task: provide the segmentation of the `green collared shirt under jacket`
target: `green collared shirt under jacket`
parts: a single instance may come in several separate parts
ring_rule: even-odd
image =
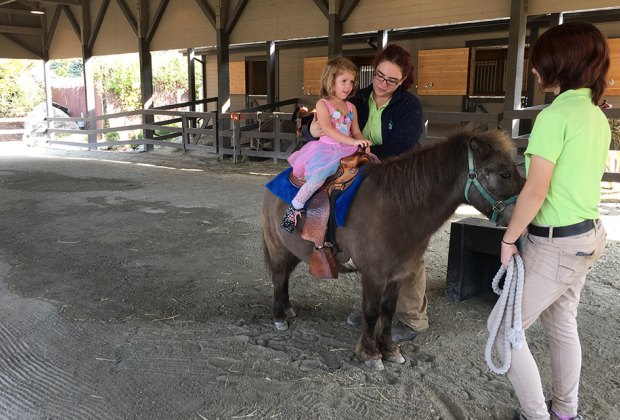
[[[386,108],[390,101],[389,100],[380,107],[378,107],[374,99],[374,92],[370,94],[369,101],[369,115],[368,120],[362,131],[364,138],[370,140],[374,146],[383,144],[382,137],[382,114],[384,109]]]

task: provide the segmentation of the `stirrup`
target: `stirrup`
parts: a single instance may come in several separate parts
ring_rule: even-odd
[[[305,211],[304,209],[299,210],[295,209],[291,204],[287,209],[283,217],[280,225],[282,229],[283,229],[291,234],[294,230],[298,220]]]

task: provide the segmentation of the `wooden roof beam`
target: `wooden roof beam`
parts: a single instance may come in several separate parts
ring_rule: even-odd
[[[330,58],[342,56],[342,46],[343,24],[340,18],[340,13],[342,9],[342,0],[329,0],[328,29],[329,36],[328,45],[328,57]]]
[[[131,11],[128,6],[125,0],[116,0],[116,1],[127,20],[130,25],[131,29],[133,30],[135,35],[138,36],[138,33],[137,22]]]
[[[5,25],[0,25],[0,33],[24,34],[27,35],[41,35],[42,31],[40,27],[17,26]]]
[[[329,11],[328,1],[326,0],[314,0],[315,5],[317,6],[324,16],[324,17],[328,19]]]
[[[78,40],[82,40],[81,33],[81,29],[79,24],[77,20],[69,7],[65,5],[60,6],[60,7],[67,17],[73,29],[77,36]]]
[[[41,3],[52,3],[61,5],[65,5],[82,6],[83,4],[83,0],[42,0]]]
[[[5,8],[0,8],[0,13],[7,14],[25,15],[32,16],[32,13],[28,10],[21,9]]]
[[[95,23],[95,25],[88,41],[88,50],[91,52],[99,32],[108,7],[111,0],[103,0],[100,6]]]
[[[213,10],[206,1],[207,0],[196,0],[196,2],[212,25],[215,30],[216,26],[216,18],[215,13]]]
[[[44,47],[44,53],[46,57],[50,47],[57,28],[61,13],[64,12],[72,27],[78,39],[81,43],[82,38],[81,34],[81,30],[77,20],[68,6],[64,5],[61,5],[56,7],[51,23],[49,30],[47,32],[47,36],[45,40]]]
[[[248,0],[238,0],[234,10],[227,20],[225,27],[226,35],[230,35],[236,24],[246,5]]]
[[[339,18],[341,22],[345,22],[358,4],[360,0],[346,0],[342,6],[339,14]]]
[[[147,31],[146,36],[146,40],[149,45],[153,38],[160,23],[166,8],[170,0],[161,0],[156,10],[155,15]]]
[[[55,10],[50,26],[48,33],[47,38],[45,41],[44,50],[46,56],[49,49],[52,41],[60,18],[61,12],[62,12],[60,7],[56,7]]]
[[[29,46],[21,41],[17,38],[12,35],[4,33],[0,33],[0,36],[2,36],[22,48],[26,50],[35,56],[41,59],[45,59],[44,58],[40,52],[33,49]]]

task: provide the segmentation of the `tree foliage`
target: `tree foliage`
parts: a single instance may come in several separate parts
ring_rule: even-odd
[[[187,64],[181,62],[181,59],[177,55],[164,62],[156,69],[153,79],[153,83],[156,90],[171,91],[179,89],[187,89]]]
[[[98,61],[94,73],[95,82],[98,87],[100,92],[105,95],[109,93],[113,94],[117,102],[116,106],[124,111],[136,110],[141,108],[141,100],[140,83],[139,66],[136,61],[122,60],[102,60]]]
[[[137,54],[126,54],[117,56],[96,57],[93,62],[93,71],[97,91],[102,95],[115,110],[130,111],[142,108],[139,64]],[[42,80],[34,83],[29,67],[38,65],[39,61],[17,60],[6,60],[0,63],[0,116],[24,116],[36,105],[44,101],[44,89]],[[178,98],[178,91],[187,91],[187,60],[176,51],[153,53],[153,82],[154,94],[153,103],[167,103],[172,98]],[[51,60],[49,67],[53,75],[64,78],[82,78],[84,69],[82,59]],[[202,78],[197,76],[197,84],[201,86]]]
[[[616,150],[620,150],[620,119],[609,119],[610,127],[612,135],[611,148],[611,149]]]
[[[71,59],[67,60],[54,60],[50,62],[50,68],[57,76],[64,77],[82,77],[83,71],[83,64],[81,59]]]
[[[3,60],[0,64],[0,117],[20,117],[27,114],[38,104],[44,101],[44,91],[42,82],[35,80],[33,73],[33,67],[37,62],[26,60]]]

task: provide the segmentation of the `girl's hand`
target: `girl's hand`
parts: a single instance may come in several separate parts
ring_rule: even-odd
[[[503,266],[507,269],[510,262],[512,256],[519,253],[517,248],[515,244],[506,243],[502,238],[501,247],[501,262]],[[522,238],[527,237],[528,233],[527,227],[521,234],[517,241]]]
[[[364,139],[362,140],[355,140],[353,141],[353,145],[363,148],[368,148],[371,144],[372,143],[368,140]]]
[[[502,240],[501,245],[501,263],[504,268],[507,269],[513,255],[514,255],[518,254],[518,250],[515,244],[508,244]]]

